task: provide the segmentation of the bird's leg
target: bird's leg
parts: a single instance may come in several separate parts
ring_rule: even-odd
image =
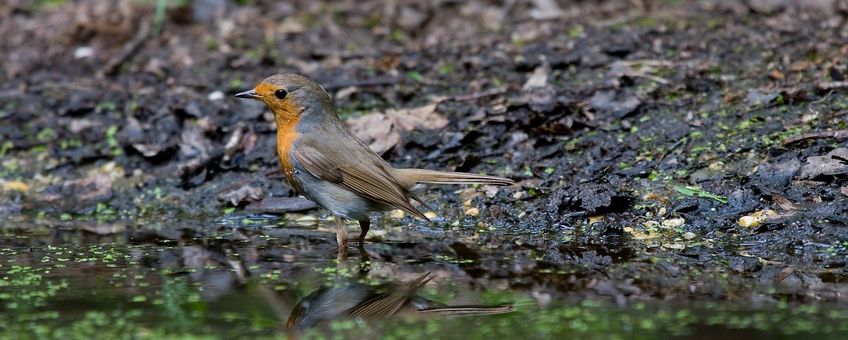
[[[335,216],[335,228],[337,239],[338,248],[340,252],[346,250],[348,237],[348,232],[347,227],[344,222],[343,218],[339,216]]]
[[[367,220],[360,220],[359,223],[361,230],[359,238],[359,242],[360,246],[364,245],[364,241],[367,234],[370,228],[370,220],[365,219]]]

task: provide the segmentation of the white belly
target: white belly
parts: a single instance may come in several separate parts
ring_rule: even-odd
[[[379,204],[350,191],[349,190],[331,182],[319,179],[308,173],[301,172],[294,177],[299,181],[302,192],[305,196],[324,208],[331,211],[335,215],[355,220],[365,220],[369,219],[369,213],[378,210],[384,210]]]

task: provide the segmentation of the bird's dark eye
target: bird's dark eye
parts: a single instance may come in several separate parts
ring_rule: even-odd
[[[277,98],[281,100],[285,98],[288,94],[289,93],[285,90],[283,89],[279,89],[274,92],[274,93]]]

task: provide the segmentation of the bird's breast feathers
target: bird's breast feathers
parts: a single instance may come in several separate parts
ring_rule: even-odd
[[[295,128],[295,124],[288,124],[288,126],[278,123],[278,128],[276,148],[278,158],[287,181],[295,190],[302,192],[295,178],[295,170],[291,155],[291,152],[295,142],[299,135]]]

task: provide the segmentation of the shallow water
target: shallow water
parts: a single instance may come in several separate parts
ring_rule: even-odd
[[[838,338],[848,333],[848,310],[838,305],[800,305],[789,302],[754,304],[749,300],[715,302],[701,298],[682,300],[612,298],[598,294],[604,287],[571,290],[566,282],[542,282],[521,278],[498,278],[469,268],[468,264],[480,260],[429,254],[417,256],[373,256],[410,247],[407,242],[369,242],[364,253],[353,247],[347,260],[337,261],[332,234],[307,226],[253,218],[239,225],[217,222],[191,224],[149,223],[142,225],[16,221],[3,225],[0,246],[0,338],[129,338],[193,337],[208,338],[258,337],[351,338],[373,337],[396,338],[489,338],[493,337],[566,338],[651,338],[671,336],[706,338],[720,336],[756,338],[817,335],[826,338]],[[433,280],[413,294],[415,298],[432,304],[513,306],[513,312],[496,315],[456,317],[434,317],[415,312],[414,307],[384,318],[347,318],[317,321],[314,326],[293,330],[286,324],[297,304],[315,291],[341,293],[333,302],[345,303],[345,286],[369,291],[370,296],[402,290],[405,284],[430,272]],[[500,266],[515,265],[505,255]]]

